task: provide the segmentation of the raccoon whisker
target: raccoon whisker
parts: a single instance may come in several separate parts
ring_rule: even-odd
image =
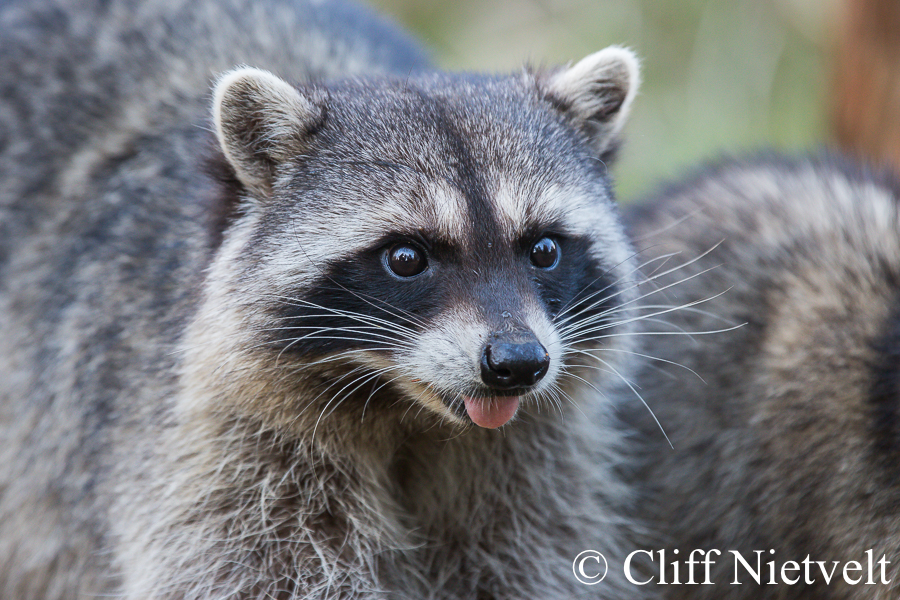
[[[415,330],[400,324],[367,314],[329,307],[298,298],[287,296],[267,294],[266,297],[279,300],[290,306],[303,306],[316,308],[326,311],[331,314],[336,314],[371,324],[382,324],[392,328],[400,328],[414,335]],[[422,326],[423,322],[412,323]],[[380,310],[387,312],[384,308],[376,307]],[[289,318],[297,318],[295,317],[286,317]]]
[[[373,387],[372,391],[367,398],[364,404],[362,413],[361,417],[361,421],[364,419],[367,408],[371,400],[377,392],[398,379],[403,376],[403,372],[401,374],[383,383],[377,387]]]
[[[472,397],[476,392],[474,386],[466,392],[461,391],[457,391],[452,399],[448,402],[450,411],[454,411],[463,397],[467,395]]]
[[[579,309],[578,311],[567,315],[565,318],[559,318],[563,313],[558,314],[553,320],[556,324],[563,326],[575,319],[582,318],[584,314],[589,312],[606,303],[617,296],[621,295],[641,286],[643,281],[634,282],[628,287],[622,288],[617,290],[613,293],[595,300],[587,306],[582,306],[586,302],[612,287],[624,279],[619,279],[606,287],[591,294],[580,300],[578,304],[573,305],[569,310]],[[609,309],[620,308],[628,304],[622,304]],[[634,299],[639,300],[640,298]]]
[[[615,376],[616,373],[606,368],[596,365],[580,363],[574,367],[582,369],[587,369],[598,372]]]
[[[593,292],[584,298],[580,298],[580,295],[592,285],[605,277],[615,268],[626,262],[624,261],[609,269],[586,285],[569,300],[556,315],[556,319],[558,319],[577,306],[581,303],[588,300],[593,297],[604,292],[634,273],[639,272],[645,266],[655,261],[662,259],[666,261],[677,253],[673,253],[668,255],[664,255],[651,259],[644,263],[638,265],[620,278],[601,289]],[[628,260],[640,254],[636,253],[630,256]]]
[[[566,336],[560,338],[562,342],[575,344],[590,339],[586,336],[630,322],[629,321],[602,322],[598,325],[592,325],[594,321],[586,324],[585,328],[567,332]],[[666,326],[685,334],[689,333],[679,326],[660,318],[656,318],[652,315],[646,315],[639,318],[635,318],[634,321],[653,323]]]
[[[214,135],[216,134],[216,131],[212,128],[207,127],[202,125],[198,123],[193,123],[192,126],[203,131],[210,133]]]
[[[311,265],[319,271],[322,276],[330,281],[339,288],[356,297],[373,307],[388,313],[401,317],[406,312],[399,309],[382,300],[373,297],[373,299],[381,303],[386,305],[395,311],[399,311],[400,314],[394,313],[387,309],[378,306],[364,297],[368,294],[357,293],[342,285],[331,277],[309,257],[302,245],[298,245],[300,249],[309,261]],[[406,318],[407,322],[421,326],[426,325],[423,321],[407,313]],[[303,238],[296,233],[298,241]]]
[[[396,350],[396,348],[390,347],[374,347],[372,348],[357,348],[351,349],[334,354],[328,355],[321,359],[310,362],[306,362],[300,367],[304,368],[343,360],[347,356],[375,351],[391,351]]]
[[[257,329],[256,331],[261,333],[263,332],[282,331],[287,332],[296,331],[323,332],[344,333],[349,335],[370,336],[374,339],[382,339],[394,343],[408,346],[410,342],[416,339],[402,334],[391,335],[395,333],[388,331],[383,328],[372,326],[344,326],[296,325],[297,326],[275,327]]]
[[[557,383],[553,382],[545,391],[540,394],[536,394],[535,397],[539,404],[538,405],[546,399],[547,403],[553,408],[557,410],[561,417],[565,416],[560,398],[560,394],[564,394]]]
[[[357,373],[362,372],[368,373],[367,367],[364,365],[359,365],[347,372],[342,374],[339,376],[332,379],[329,384],[316,395],[307,405],[307,407],[319,399],[331,389],[348,377],[352,376]],[[305,406],[300,412],[301,414],[306,408]]]
[[[669,261],[667,261],[658,266],[652,271],[646,274],[644,279],[644,283],[649,283],[655,287],[659,287],[655,283],[658,278],[662,277],[688,266],[698,261],[713,251],[725,241],[723,240],[719,240],[704,252],[692,259],[673,268],[660,273],[660,269]],[[712,267],[717,269],[718,266]],[[648,248],[654,247],[653,245]]]
[[[352,293],[361,300],[365,301],[374,308],[401,319],[407,323],[421,327],[428,325],[425,321],[414,314],[393,305],[388,302],[370,294],[362,292],[353,292],[344,288],[340,288]],[[373,302],[377,302],[384,305],[385,307],[376,306]]]
[[[349,335],[367,335],[373,337],[369,341],[374,341],[374,339],[383,340],[386,342],[393,343],[403,347],[409,347],[409,343],[406,342],[407,338],[398,339],[387,334],[366,330],[359,328],[334,327],[299,326],[289,326],[291,327],[268,328],[257,331],[284,331],[311,330],[310,334],[313,335],[320,333],[332,332],[339,333],[345,333]],[[304,335],[301,339],[324,339],[321,337],[308,338]],[[281,341],[285,341],[293,338],[286,338]]]
[[[657,279],[658,277],[666,275],[693,264],[697,262],[718,248],[725,240],[720,240],[709,248],[688,261],[666,271],[658,273],[647,280]],[[665,256],[670,256],[676,254],[680,254],[680,252],[667,255]]]
[[[341,394],[345,389],[361,379],[372,374],[380,375],[389,371],[403,369],[398,365],[391,365],[374,369],[371,366],[361,365],[335,379],[313,400],[318,398],[330,389],[355,373],[362,371],[362,374],[351,381],[333,395],[329,403]]]
[[[391,340],[344,336],[322,335],[309,334],[309,335],[293,338],[283,338],[275,340],[254,347],[270,344],[288,343],[293,344],[303,340],[324,340],[343,341],[366,342],[377,344],[381,344],[381,346],[370,348],[355,348],[359,350],[400,350],[407,349],[408,345],[400,343],[393,343]]]
[[[593,384],[587,380],[579,376],[568,366],[564,366],[561,370],[561,376],[567,376],[579,380],[590,387],[602,397],[606,398],[607,396]],[[560,386],[559,390],[566,400],[587,419],[587,415],[583,412],[576,402],[572,399],[570,395],[564,392]]]
[[[573,337],[573,332],[585,333],[588,328],[597,326],[598,324],[611,325],[610,317],[620,314],[633,315],[638,320],[650,319],[654,314],[633,314],[636,312],[650,307],[640,306],[633,309],[612,309],[599,313],[592,314],[579,321],[574,322],[565,327],[559,329],[560,334],[566,339]],[[679,308],[675,305],[657,305],[651,309],[656,310],[670,308]],[[690,310],[688,307],[683,310]],[[619,321],[614,324],[620,324]]]
[[[651,332],[615,333],[577,339],[578,343],[582,343],[604,339],[618,337],[630,337],[666,335],[685,335],[689,336],[698,335],[705,335],[723,333],[733,331],[742,327],[747,324],[746,322],[728,328],[713,330],[693,331]]]
[[[299,315],[284,317],[280,317],[275,320],[308,319],[313,319],[336,315],[369,326],[396,333],[398,337],[405,337],[410,339],[415,335],[415,331],[404,325],[373,316],[351,311],[333,308],[305,300],[283,296],[270,295],[274,298],[289,306],[306,307],[317,309],[325,312],[326,314]]]
[[[284,338],[276,341],[275,343],[279,343],[290,342],[286,347],[281,350],[276,358],[276,364],[283,354],[298,342],[305,340],[331,340],[344,341],[367,342],[375,342],[391,346],[395,349],[403,349],[408,347],[399,343],[390,344],[388,340],[376,340],[364,338],[344,336],[331,336],[317,335],[313,332],[309,334],[295,338]]]
[[[566,302],[557,314],[556,318],[561,317],[578,306],[581,303],[599,294],[601,294],[624,279],[622,277],[600,289],[595,291],[583,298],[580,295],[590,288],[593,284],[607,276],[613,270],[608,268],[604,273],[597,277],[587,284],[573,296],[573,298]],[[629,277],[632,273],[639,272],[639,267],[637,267],[625,275]]]
[[[451,434],[447,437],[442,439],[443,442],[448,442],[458,438],[465,434],[467,428],[463,427],[458,427],[451,430]],[[445,420],[445,419],[442,415],[440,423],[442,426]]]
[[[331,415],[337,409],[340,404],[368,382],[374,380],[377,382],[383,374],[396,368],[396,366],[389,366],[375,371],[357,378],[347,384],[330,399],[323,408],[319,418],[319,420]],[[325,413],[333,402],[334,404],[333,408],[326,414]],[[345,393],[344,392],[349,386],[355,386]],[[315,435],[315,429],[313,435]]]
[[[595,318],[588,319],[569,328],[560,332],[560,341],[564,343],[576,343],[587,339],[584,336],[632,322],[654,322],[662,324],[667,324],[664,319],[655,318],[653,314],[648,314],[618,321],[613,321],[609,319],[609,315],[599,315]]]
[[[339,390],[325,403],[313,428],[312,434],[313,438],[322,419],[333,413],[340,404],[344,400],[357,389],[369,381],[392,369],[399,368],[396,366],[390,366],[377,370],[374,372],[367,370],[361,375],[355,378]],[[349,373],[343,375],[334,381],[314,398],[298,413],[297,419],[327,391],[357,370],[355,369]],[[352,386],[358,382],[361,382],[346,394],[342,396],[343,391]],[[334,408],[328,412],[328,408],[334,402]]]
[[[334,355],[331,355],[319,360],[300,364],[295,364],[285,365],[281,368],[290,369],[281,378],[281,382],[289,378],[313,367],[331,362],[338,362],[350,355],[376,350],[391,351],[391,348],[369,348],[367,349],[355,349],[344,351]],[[366,365],[359,365],[349,372],[341,375],[334,381],[340,381],[340,379],[350,375],[358,370],[368,368],[370,368]]]
[[[322,328],[297,337],[284,337],[276,339],[275,343],[288,343],[292,345],[303,340],[325,340],[358,342],[371,344],[378,347],[373,349],[382,350],[389,349],[399,351],[408,350],[414,346],[413,342],[405,339],[397,339],[387,335],[364,331],[355,331],[350,329],[332,328]],[[365,350],[366,348],[359,347],[353,349]]]
[[[576,307],[577,303],[581,303],[597,295],[602,293],[613,286],[624,281],[634,273],[640,273],[642,268],[659,260],[663,260],[662,264],[666,264],[670,258],[678,253],[672,253],[655,257],[637,265],[630,271],[624,274],[616,280],[603,288],[595,291],[582,299],[581,294],[587,290],[595,283],[605,277],[617,267],[647,250],[643,250],[640,252],[636,252],[627,259],[609,269],[586,285],[574,295],[574,297],[565,304],[557,315],[557,318],[563,315]]]
[[[655,318],[648,316],[641,322],[653,323],[669,327],[674,330],[681,333],[687,335],[690,339],[691,335],[684,328],[664,319]],[[599,331],[600,329],[595,330]],[[691,338],[694,342],[693,338]]]
[[[651,291],[640,295],[630,300],[609,309],[607,310],[619,310],[632,304],[639,302],[644,299],[662,292],[667,289],[684,283],[702,275],[711,270],[715,269],[716,265],[697,273],[690,275],[679,280],[668,284],[662,287],[657,287]],[[564,324],[583,313],[588,312],[617,296],[639,286],[639,284],[634,286],[620,290],[615,293],[596,301],[589,306],[574,314],[567,317],[564,322],[560,322],[564,329],[572,326]],[[604,311],[587,318],[598,318],[604,316],[607,311]],[[726,290],[722,292],[719,295],[728,291]]]
[[[263,331],[277,329],[286,327],[279,324],[280,322],[305,321],[330,318],[337,314],[359,324],[355,324],[351,326],[360,329],[373,329],[395,333],[399,336],[410,338],[414,338],[415,332],[401,325],[395,324],[385,321],[376,321],[359,317],[352,314],[343,314],[332,312],[332,314],[309,314],[284,317],[280,317],[270,320],[271,327],[258,330]]]
[[[582,368],[589,369],[600,372],[609,374],[610,375],[615,375],[610,371],[602,368],[595,365],[581,364],[576,364],[565,370],[565,374],[571,374],[577,369]]]
[[[674,446],[658,419],[653,411],[632,383],[607,362],[600,358],[595,356],[594,358],[603,364],[617,376],[635,395],[647,409],[672,449],[674,450]],[[596,390],[597,388],[582,378],[582,380]]]
[[[629,287],[619,290],[605,298],[594,302],[588,307],[583,309],[574,315],[570,315],[564,319],[559,319],[562,313],[558,314],[554,322],[564,323],[576,317],[580,313],[588,311],[605,302],[621,294],[629,291],[647,283],[652,283],[657,279],[678,271],[700,260],[719,246],[721,241],[716,244],[701,254],[686,262],[661,272],[656,273],[651,276],[646,276]],[[698,273],[667,285],[661,288],[657,287],[652,291],[635,298],[628,302],[619,306],[626,306],[676,285],[680,284],[717,267],[716,265]],[[667,263],[669,259],[677,253],[662,256],[666,259],[663,264]],[[580,301],[580,305],[594,295],[603,291],[601,290]],[[603,290],[624,280],[623,277]],[[651,264],[652,260],[644,264]]]
[[[715,295],[657,311],[644,315],[638,315],[629,319],[613,322],[607,322],[593,328],[594,323],[607,317],[608,313],[604,311],[568,326],[560,328],[560,338],[565,339],[570,339],[573,332],[582,334],[643,320],[702,304],[716,299],[730,290],[725,290]],[[683,282],[703,274],[701,272],[643,296],[648,296],[663,290],[672,285]],[[615,310],[620,310],[629,303],[618,306]]]
[[[703,213],[703,208],[697,208],[681,217],[664,226],[640,236],[632,238],[632,242],[635,243],[650,239],[672,229],[698,215]]]
[[[721,265],[715,265],[708,268],[678,280],[667,284],[662,287],[655,286],[652,291],[639,295],[638,297],[617,306],[617,308],[624,307],[664,291],[670,288],[675,287],[718,268]],[[661,273],[658,277],[676,271],[679,267],[665,273]],[[648,282],[654,282],[655,278],[644,280]],[[681,266],[687,266],[688,265],[686,264]],[[728,290],[719,294],[727,292]]]
[[[400,423],[404,420],[409,413],[412,408],[418,406],[419,409],[416,415],[420,414],[424,404],[418,401],[423,397],[425,392],[421,392],[414,401],[410,402],[406,410],[400,418]],[[396,404],[402,401],[402,398],[398,398],[394,404]]]
[[[601,352],[619,352],[673,365],[686,370],[694,375],[705,384],[706,382],[697,372],[683,364],[673,361],[654,356],[620,348],[595,348],[591,350],[573,349],[569,349],[570,352],[589,356],[596,359],[597,357],[590,353],[594,351]]]
[[[583,324],[583,329],[567,331],[565,341],[577,340],[578,337],[589,333],[602,330],[607,327],[595,326],[591,325],[598,322],[603,323],[608,316],[622,311],[610,311],[610,313],[603,315],[603,318],[586,320]],[[673,308],[677,310],[699,314],[712,318],[717,319],[730,324],[731,321],[709,312],[691,307],[659,305],[653,308]],[[674,329],[686,333],[681,327],[667,320],[659,318],[654,318],[652,314],[646,315],[639,315],[638,321],[647,322],[660,324]],[[620,323],[605,323],[610,326],[615,326]]]
[[[668,274],[668,272],[660,272],[661,268],[669,261],[666,261],[645,275],[644,283],[651,285],[657,292],[661,292],[663,297],[671,301],[672,300],[668,293],[657,284],[657,279]],[[676,271],[690,264],[690,262],[672,268],[672,272]],[[705,252],[703,253],[706,254],[723,242],[721,240]],[[640,299],[646,298],[648,294],[643,294]],[[717,268],[721,265],[717,265],[712,268]],[[683,283],[685,279],[680,282]]]
[[[389,325],[378,323],[370,323],[359,318],[351,316],[347,316],[348,319],[359,321],[362,325],[353,325],[351,329],[364,330],[376,330],[393,333],[400,337],[408,339],[416,339],[415,332],[402,326]],[[281,317],[272,320],[273,323],[280,321],[292,321],[304,319],[320,319],[332,316],[324,314],[312,314],[308,315],[300,315],[288,317]],[[272,325],[274,326],[255,330],[258,331],[271,331],[281,329],[287,329],[293,327],[313,327],[312,325],[306,326],[290,326]]]
[[[564,418],[565,416],[561,400],[555,393],[551,393],[548,391],[545,397],[541,397],[540,400],[544,400],[546,397],[546,402],[550,410],[556,410],[560,416],[560,418]]]
[[[690,336],[692,333],[685,330],[679,326],[671,323],[663,319],[656,318],[658,315],[680,310],[680,307],[674,307],[670,309],[619,321],[603,322],[597,324],[593,321],[586,323],[584,327],[570,330],[560,335],[560,340],[565,343],[581,343],[601,338],[592,336],[592,334],[634,322],[651,322],[670,327],[676,329],[678,333]],[[639,331],[641,332],[634,332],[628,335],[642,335],[653,332]]]
[[[693,307],[688,307],[684,305],[679,305],[681,306],[680,310],[700,315],[725,322],[730,322],[729,320],[714,313]],[[630,309],[626,312],[632,312],[642,310],[654,310],[672,308],[679,306],[672,304],[660,304],[656,305],[643,305]],[[604,313],[607,315],[627,311],[621,311],[617,308]]]
[[[409,338],[398,332],[399,339],[380,333],[371,332],[359,327],[322,327],[316,328],[310,327],[310,329],[317,329],[321,332],[332,331],[338,332],[342,331],[351,334],[373,336],[369,338],[334,337],[330,339],[338,340],[369,342],[389,343],[396,349],[404,349],[410,346],[403,341]],[[273,340],[269,340],[244,348],[246,351],[285,342],[291,343],[279,353],[278,358],[291,346],[304,339],[328,339],[324,337],[314,337],[310,334],[296,338],[285,338]],[[261,332],[294,329],[294,327],[274,327],[270,328],[259,328],[255,330]],[[174,352],[188,350],[184,348]],[[299,326],[296,329],[302,329],[305,327]],[[383,348],[376,348],[383,351]],[[377,329],[377,326],[372,326]]]
[[[663,271],[660,271],[676,256],[681,252],[674,252],[651,259],[640,265],[630,273],[620,278],[602,290],[598,290],[590,295],[580,300],[580,304],[601,293],[610,287],[623,282],[628,282],[628,287],[623,288],[608,296],[595,301],[575,315],[571,315],[564,321],[569,321],[582,312],[592,310],[598,306],[618,296],[649,283],[654,285],[654,291],[645,293],[623,304],[617,306],[616,308],[633,304],[649,296],[663,290],[654,283],[656,279],[675,272],[688,266],[701,257],[696,258]],[[649,273],[643,275],[640,279],[634,280],[627,278],[632,273],[640,271],[646,266],[660,259],[663,260]],[[684,279],[677,284],[688,280]]]
[[[371,373],[368,367],[364,365],[360,365],[345,373],[331,380],[329,384],[323,389],[302,408],[290,423],[296,422],[304,413],[310,407],[331,389],[346,379],[363,370],[362,374],[353,381],[358,381],[360,377],[364,377]],[[283,379],[287,378],[293,373],[299,372],[302,369],[297,369],[286,375]],[[378,371],[384,371],[398,367],[393,366],[382,369]],[[335,396],[341,393],[346,387],[339,390]],[[353,385],[352,381],[347,385]],[[334,399],[333,395],[329,403]]]

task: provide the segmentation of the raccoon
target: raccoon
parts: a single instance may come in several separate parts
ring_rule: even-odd
[[[589,547],[615,558],[628,543],[630,495],[617,470],[623,436],[608,398],[631,376],[636,265],[615,207],[607,167],[639,83],[637,60],[630,51],[612,46],[565,68],[498,76],[434,72],[417,45],[365,10],[335,2],[220,0],[122,2],[4,2],[1,15],[3,83],[0,228],[0,596],[19,600],[112,597],[130,599],[439,599],[570,598],[586,590],[573,575],[572,558]],[[631,597],[621,573],[611,567],[599,597]]]
[[[645,352],[693,372],[660,361],[641,376],[642,394],[671,439],[673,450],[652,423],[645,419],[646,461],[640,476],[646,494],[641,503],[656,535],[646,544],[667,550],[668,584],[672,584],[673,562],[680,562],[681,584],[665,586],[669,598],[887,598],[895,594],[900,554],[898,451],[898,423],[900,324],[900,180],[832,153],[800,158],[769,154],[746,160],[724,160],[670,186],[629,213],[627,218],[636,245],[655,257],[679,254],[686,266],[652,279],[660,306],[687,307],[661,316],[672,335],[650,336]],[[719,551],[708,575],[695,566],[694,582],[708,585],[686,585],[688,553],[695,549]],[[732,552],[738,552],[760,578],[759,584]]]

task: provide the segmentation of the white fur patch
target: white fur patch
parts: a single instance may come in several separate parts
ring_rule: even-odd
[[[436,318],[408,350],[396,353],[395,361],[404,366],[409,376],[409,381],[401,382],[407,394],[439,414],[455,419],[441,399],[456,401],[482,387],[480,364],[484,346],[492,332],[476,306],[458,306]],[[525,306],[519,317],[524,325],[531,330],[550,355],[550,366],[547,373],[538,385],[532,395],[539,396],[556,384],[562,362],[563,348],[558,334],[540,305],[534,303]]]

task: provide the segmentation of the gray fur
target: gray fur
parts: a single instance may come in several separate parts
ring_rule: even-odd
[[[597,388],[611,392],[617,379],[598,371],[594,349],[623,380],[630,370],[634,267],[598,154],[612,145],[638,83],[634,58],[620,49],[568,71],[496,77],[425,73],[427,62],[413,44],[368,13],[341,4],[194,0],[187,2],[6,2],[0,12],[4,102],[0,112],[0,496],[0,596],[19,600],[118,597],[131,600],[233,598],[476,599],[570,598],[585,591],[572,575],[571,561],[581,549],[600,549],[613,561],[625,546],[630,496],[617,474],[622,434]],[[396,229],[411,236],[423,230],[481,269],[444,269],[448,307],[429,317],[396,311],[332,283],[330,272]],[[531,329],[554,359],[550,373],[500,432],[471,427],[454,409],[477,367],[471,357],[480,337],[501,327]],[[608,322],[553,321],[516,250],[527,230],[551,225],[586,240],[583,268],[605,273],[616,287]],[[366,305],[350,333],[369,343],[349,350],[298,353],[305,336],[278,329],[285,310],[308,308],[307,293],[329,295],[317,318],[333,316],[348,299]],[[213,101],[217,118],[210,119],[210,87],[224,71],[249,64],[290,80],[223,78]],[[631,595],[613,568],[599,595],[608,599]],[[619,336],[581,343],[572,336],[592,324]],[[221,141],[220,181],[204,159],[217,154],[213,126]],[[388,276],[377,266],[369,279]]]
[[[655,281],[657,287],[679,282],[665,292],[666,304],[703,303],[664,316],[673,335],[648,338],[647,353],[694,370],[698,376],[665,362],[641,375],[642,393],[672,439],[672,451],[652,422],[645,420],[646,466],[639,478],[647,494],[641,503],[654,520],[651,548],[680,548],[682,561],[691,549],[720,549],[723,553],[712,573],[713,585],[670,585],[665,590],[670,598],[888,598],[896,594],[900,532],[898,524],[897,434],[898,310],[900,303],[900,183],[835,156],[791,159],[769,155],[748,161],[724,161],[668,188],[630,215],[635,243],[649,256],[678,253],[677,261],[691,264]],[[865,561],[868,549],[892,562],[886,573],[892,585],[846,585],[839,571],[829,586],[815,567],[813,585],[756,585],[748,576],[734,586],[733,549],[752,559],[757,549],[780,567],[784,561],[841,561]],[[735,328],[730,331],[704,336],[703,332]]]

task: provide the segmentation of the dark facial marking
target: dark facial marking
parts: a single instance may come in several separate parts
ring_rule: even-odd
[[[320,355],[350,349],[373,349],[394,347],[413,331],[417,331],[439,312],[442,302],[440,294],[435,293],[435,278],[431,270],[420,272],[417,276],[407,277],[390,274],[385,266],[386,260],[384,246],[379,246],[323,267],[323,273],[316,284],[306,288],[298,295],[301,302],[284,302],[274,306],[272,311],[280,330],[268,333],[273,347],[284,352],[303,356]],[[410,245],[400,246],[409,249]]]
[[[556,248],[556,260],[551,268],[533,269],[533,276],[552,320],[561,312],[566,311],[562,318],[567,320],[567,325],[585,321],[594,317],[618,304],[617,287],[610,278],[607,269],[595,262],[591,252],[591,240],[584,236],[559,236],[541,238],[534,246],[536,248],[546,240],[551,240]],[[590,335],[598,335],[598,331]]]

